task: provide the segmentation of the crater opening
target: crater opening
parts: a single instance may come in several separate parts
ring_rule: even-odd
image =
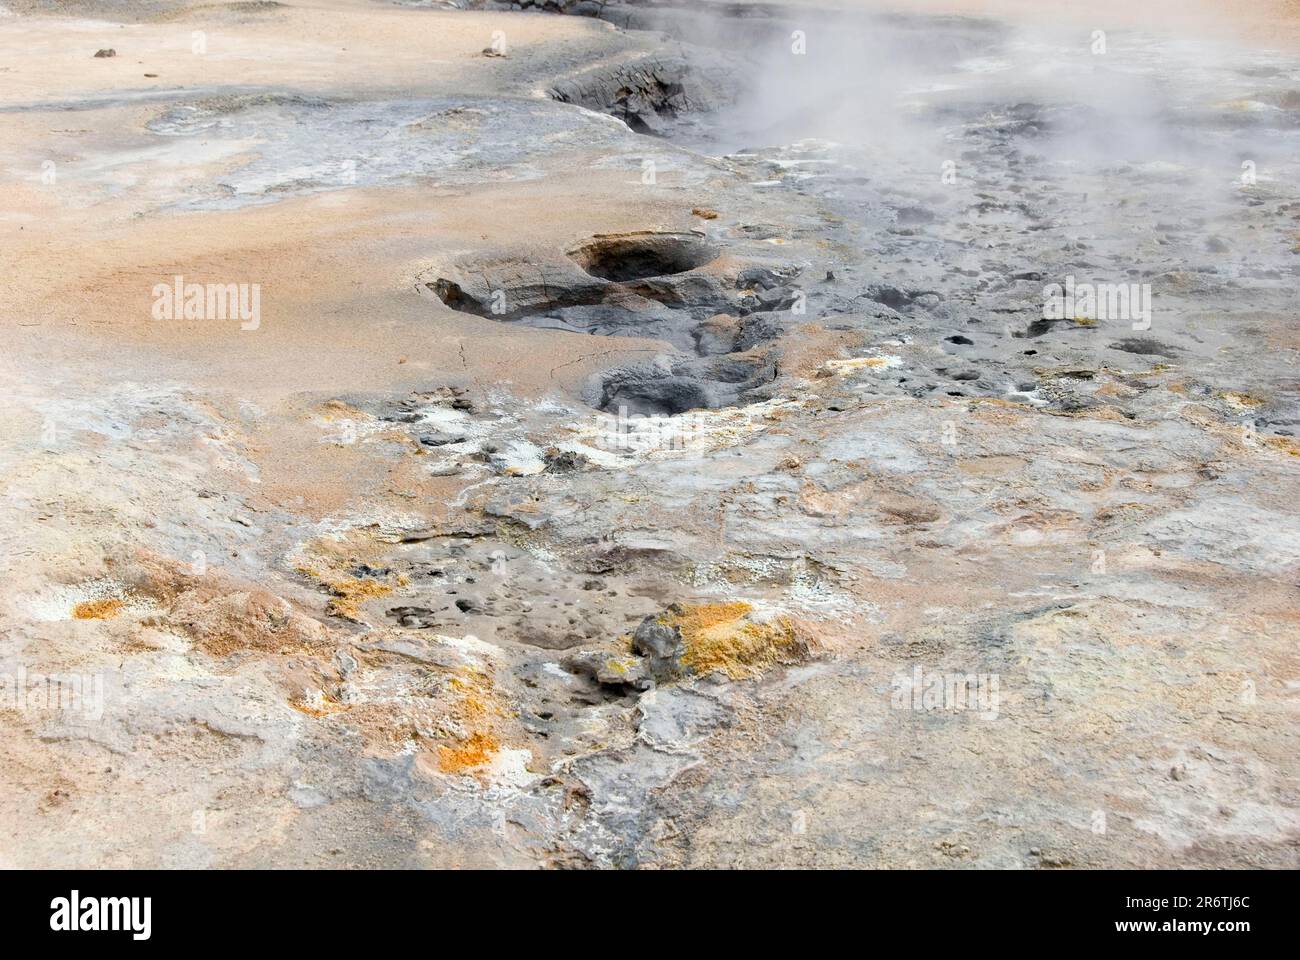
[[[671,416],[697,409],[708,409],[717,405],[706,386],[698,380],[684,376],[666,376],[656,379],[648,379],[631,382],[616,382],[606,384],[603,396],[596,408],[606,411],[622,410],[628,416]]]
[[[716,259],[720,252],[718,247],[698,235],[686,233],[641,232],[609,235],[598,235],[567,253],[590,276],[613,282],[625,282],[683,273],[695,269]]]
[[[768,356],[733,356],[693,359],[679,358],[666,369],[654,364],[620,368],[597,376],[594,390],[589,390],[586,399],[599,409],[608,412],[620,411],[632,416],[672,416],[700,409],[714,409],[747,403],[759,398],[756,393],[776,379],[778,372],[775,358]]]

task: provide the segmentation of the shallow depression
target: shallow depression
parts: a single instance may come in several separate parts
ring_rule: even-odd
[[[698,235],[685,233],[642,232],[612,235],[598,235],[569,252],[569,257],[591,276],[614,282],[624,282],[683,273],[700,267],[715,260],[720,254],[719,248]]]

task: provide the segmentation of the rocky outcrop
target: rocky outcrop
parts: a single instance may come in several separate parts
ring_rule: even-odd
[[[549,90],[552,98],[609,114],[621,120],[634,132],[662,136],[668,135],[675,124],[695,114],[707,114],[725,106],[737,84],[736,71],[720,64],[710,67],[682,59],[651,57],[612,66],[594,68],[557,83]]]

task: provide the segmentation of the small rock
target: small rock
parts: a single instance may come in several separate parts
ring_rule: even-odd
[[[794,276],[795,271],[790,269],[778,270],[765,266],[754,266],[743,269],[737,276],[737,286],[741,289],[752,288],[758,290],[764,290],[781,286]]]
[[[439,624],[436,612],[428,608],[413,606],[401,606],[390,608],[386,611],[387,615],[397,620],[400,626],[412,629],[429,629]]]
[[[756,295],[760,308],[765,311],[778,311],[787,310],[794,306],[800,299],[800,292],[796,288],[784,286],[760,290]]]
[[[94,58],[106,58],[115,57],[116,53],[115,49],[109,48],[101,48],[94,54]]]
[[[654,615],[645,618],[632,635],[633,649],[648,658],[651,671],[655,679],[665,679],[678,677],[682,672],[681,658],[685,648],[680,629],[661,624]]]
[[[910,305],[914,298],[911,294],[892,286],[886,285],[871,285],[866,292],[866,296],[875,302],[883,304],[894,309],[899,309]]]
[[[434,447],[463,442],[466,438],[465,436],[439,432],[421,435],[419,439],[421,444],[425,446]]]
[[[598,651],[579,651],[565,658],[564,665],[573,672],[590,678],[603,686],[644,691],[653,687],[654,681],[645,659],[633,656],[608,654]]]
[[[589,459],[581,453],[570,451],[564,451],[554,447],[549,447],[542,456],[548,472],[557,473],[566,473],[580,471],[590,464]]]

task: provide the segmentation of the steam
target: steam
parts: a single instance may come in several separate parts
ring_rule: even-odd
[[[752,4],[753,15],[727,19],[695,16],[679,8],[662,11],[654,25],[685,40],[734,54],[749,66],[749,84],[736,106],[718,120],[712,131],[723,150],[783,145],[810,139],[830,141],[918,167],[933,168],[954,155],[952,116],[985,110],[991,114],[1019,104],[1042,107],[1045,125],[1035,133],[1034,148],[1051,159],[1094,165],[1161,162],[1211,171],[1221,181],[1241,165],[1241,145],[1231,128],[1247,122],[1262,81],[1243,68],[1243,53],[1229,43],[1239,26],[1218,3],[1172,2],[1072,4],[1010,0],[959,3],[912,2],[900,7],[860,0],[833,8]],[[1188,136],[1188,129],[1213,112],[1221,115],[1222,136]],[[1263,142],[1252,146],[1267,158],[1288,145]]]

